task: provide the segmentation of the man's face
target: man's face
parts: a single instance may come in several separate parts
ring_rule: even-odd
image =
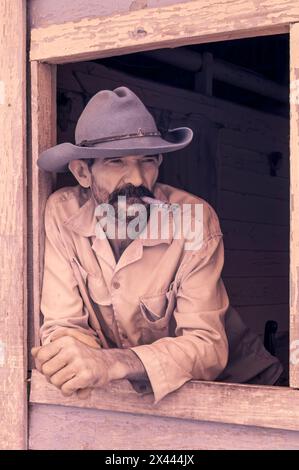
[[[144,196],[155,197],[152,192],[158,176],[159,166],[162,160],[162,156],[156,155],[150,156],[130,156],[99,159],[96,159],[90,170],[91,172],[92,187],[93,193],[99,203],[102,202],[113,204],[117,203],[118,196],[126,196],[127,204],[144,203],[141,198]]]

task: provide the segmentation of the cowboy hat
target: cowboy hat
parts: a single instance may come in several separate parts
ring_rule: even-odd
[[[153,117],[139,98],[128,87],[122,86],[112,90],[103,90],[95,94],[90,100],[79,117],[75,131],[75,145],[67,142],[56,145],[42,152],[37,161],[37,165],[42,169],[53,172],[68,172],[68,162],[77,159],[108,157],[116,157],[132,155],[149,155],[172,152],[183,148],[189,144],[193,137],[193,131],[187,127],[181,127],[173,129],[158,129]]]

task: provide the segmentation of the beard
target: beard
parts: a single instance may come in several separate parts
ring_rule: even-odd
[[[117,203],[119,196],[125,196],[127,200],[131,203],[136,203],[145,204],[141,198],[145,196],[154,198],[154,195],[149,189],[142,185],[137,187],[131,184],[126,185],[114,190],[109,196],[108,203],[114,205]]]
[[[146,207],[147,215],[147,221],[150,214],[150,204],[141,199],[146,196],[152,198],[156,197],[149,189],[142,185],[137,187],[131,184],[126,185],[120,188],[116,189],[110,194],[108,199],[108,203],[114,207],[116,217],[120,220],[124,221],[127,223],[135,217],[135,215],[131,215],[127,213],[128,206],[136,204],[140,204]],[[126,198],[126,208],[121,207],[121,212],[118,212],[120,208],[118,202],[119,195]]]

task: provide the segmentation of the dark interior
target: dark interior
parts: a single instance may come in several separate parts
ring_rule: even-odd
[[[188,98],[198,97],[198,109],[189,113],[190,104],[179,113],[182,96],[178,96],[177,113],[170,107],[171,99],[165,100],[164,110],[152,102],[150,91],[145,92],[145,103],[160,124],[198,126],[198,130],[189,152],[180,151],[170,160],[165,158],[161,168],[159,181],[184,189],[206,199],[216,209],[224,235],[226,254],[223,278],[233,305],[240,311],[243,319],[261,335],[268,350],[281,359],[285,368],[285,384],[288,384],[289,268],[289,156],[288,152],[289,122],[289,53],[288,34],[195,45],[171,49],[136,53],[96,60],[91,62],[58,66],[57,120],[58,142],[74,141],[74,127],[82,109],[94,93],[108,86],[112,89],[121,85],[131,86],[131,78],[136,84],[138,93],[145,88],[144,81],[161,88],[161,100],[165,97],[165,85],[174,101],[179,90],[188,92]],[[58,174],[56,188],[76,184],[72,174]],[[112,77],[111,83],[100,76],[103,65],[105,74]],[[121,78],[117,79],[117,73],[126,74]]]

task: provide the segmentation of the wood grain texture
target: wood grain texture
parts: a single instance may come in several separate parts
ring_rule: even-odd
[[[46,380],[38,371],[32,370],[32,376],[30,402],[40,404],[56,404],[89,409],[88,408],[176,418],[253,426],[259,426],[267,428],[275,428],[299,431],[299,391],[283,387],[263,386],[193,381],[188,382],[178,390],[168,395],[157,405],[153,404],[153,394],[143,395],[136,393],[127,380],[115,381],[106,388],[93,390],[90,398],[83,400],[73,397],[63,397],[60,391]]]
[[[257,3],[255,0],[229,0],[220,2],[216,0],[194,0],[188,2],[165,6],[158,8],[144,8],[132,11],[105,16],[95,17],[55,24],[45,27],[33,28],[31,32],[31,60],[39,60],[54,63],[60,63],[73,62],[160,48],[171,47],[261,35],[277,34],[289,31],[289,24],[299,20],[299,5],[297,0],[262,0]]]
[[[38,157],[41,152],[56,143],[56,66],[35,62],[31,62],[31,148],[29,154],[30,173],[29,180],[30,193],[29,194],[30,222],[28,228],[28,238],[30,258],[28,259],[30,276],[29,291],[30,335],[29,348],[34,345],[39,345],[40,311],[40,295],[43,277],[44,235],[44,210],[47,198],[53,189],[54,181],[54,177],[51,173],[40,170],[36,163]]]
[[[299,23],[291,26],[290,35],[290,115],[291,122],[290,125],[290,213],[291,217],[290,234],[290,332],[290,348],[292,351],[290,365],[290,386],[299,388],[299,323]]]
[[[30,23],[31,27],[44,26],[55,23],[63,23],[67,21],[78,21],[86,16],[86,0],[64,0],[63,2],[60,0],[53,0],[50,2],[47,0],[30,0]],[[88,0],[88,17],[95,17],[111,15],[116,13],[127,12],[143,8],[152,8],[164,6],[177,3],[182,3],[182,0],[113,0],[109,1],[103,0]]]
[[[26,240],[26,52],[26,18],[25,3],[21,0],[2,0],[0,4],[0,14],[2,26],[0,30],[0,137],[1,159],[0,194],[0,297],[1,301],[0,330],[0,449],[25,449],[27,444],[27,395],[26,391],[27,361],[26,347],[27,327],[27,282],[26,263],[27,259]]]
[[[146,416],[130,413],[126,413],[50,405],[44,405],[32,404],[29,409],[30,449],[37,450],[41,449],[60,450],[70,449],[87,450],[103,449],[107,450],[150,449],[191,450],[228,449],[241,450],[262,449],[266,450],[299,449],[299,433],[294,431],[288,431],[276,429],[263,429],[259,427],[252,427],[203,422],[199,421],[151,416]]]

